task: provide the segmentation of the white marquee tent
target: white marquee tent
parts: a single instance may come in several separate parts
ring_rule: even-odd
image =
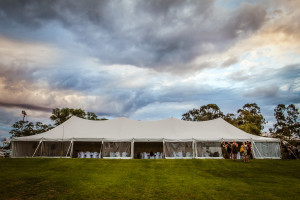
[[[256,158],[270,158],[279,159],[281,155],[280,152],[280,140],[276,138],[269,138],[252,135],[245,132],[231,125],[221,118],[208,121],[197,122],[185,121],[173,118],[155,121],[139,121],[126,118],[120,118],[102,121],[96,121],[83,119],[73,116],[69,120],[49,131],[36,135],[23,137],[13,138],[12,143],[12,157],[34,157],[38,156],[49,157],[75,157],[84,151],[88,151],[97,153],[97,157],[106,158],[134,158],[138,150],[142,152],[150,149],[160,153],[160,158],[222,158],[221,145],[221,141],[235,141],[239,142],[248,141],[252,143],[253,155]],[[148,146],[146,150],[142,148]]]

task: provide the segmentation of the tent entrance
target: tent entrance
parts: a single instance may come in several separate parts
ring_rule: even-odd
[[[102,142],[93,142],[83,141],[85,142],[79,141],[74,141],[73,148],[73,153],[72,157],[75,158],[101,158]]]
[[[137,159],[155,159],[163,158],[163,142],[134,142],[134,158]]]

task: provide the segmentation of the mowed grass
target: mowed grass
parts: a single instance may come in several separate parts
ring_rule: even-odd
[[[116,160],[90,159],[48,159],[44,158],[22,159],[0,159],[0,199],[122,199],[258,199],[300,199],[300,161],[294,160],[253,160],[249,163],[237,162],[230,160]]]

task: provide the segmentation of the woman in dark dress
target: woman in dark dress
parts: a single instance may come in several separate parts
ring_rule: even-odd
[[[228,155],[225,142],[223,141],[221,146],[222,148],[222,152],[223,158],[228,159]]]
[[[247,160],[249,163],[249,161],[251,157],[251,146],[249,142],[247,140],[246,146],[247,144]]]
[[[232,151],[230,142],[228,140],[227,147],[227,151],[229,159],[231,159],[231,152],[232,154],[231,150]]]
[[[235,140],[232,145],[232,149],[233,159],[236,160],[237,159],[237,155],[238,145]]]

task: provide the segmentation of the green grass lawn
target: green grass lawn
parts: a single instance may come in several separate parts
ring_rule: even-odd
[[[0,159],[0,199],[122,199],[242,199],[300,199],[300,161],[294,160],[253,160],[249,163],[235,162],[231,160],[116,160],[90,159],[45,159],[39,158],[27,159]]]

